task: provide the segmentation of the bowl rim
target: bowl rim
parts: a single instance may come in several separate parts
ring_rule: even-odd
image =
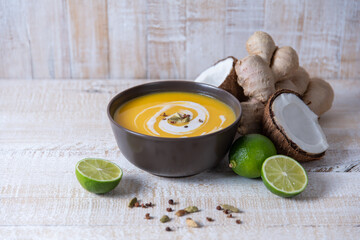
[[[226,131],[234,126],[239,124],[242,113],[242,108],[239,100],[234,96],[228,92],[222,89],[210,84],[188,80],[157,80],[159,81],[154,81],[137,85],[126,89],[120,92],[113,97],[112,97],[107,106],[107,114],[110,121],[116,126],[129,133],[144,138],[151,140],[160,141],[188,141],[194,139],[200,139],[210,137],[221,133]],[[157,84],[175,83],[173,82],[180,83],[186,83],[206,86],[221,92],[221,91],[229,96],[238,103],[239,109],[239,114],[233,123],[226,127],[222,129],[212,133],[197,136],[180,138],[165,137],[161,137],[148,135],[133,131],[122,126],[116,122],[113,118],[110,113],[110,108],[114,102],[120,95],[124,94],[128,91],[132,91],[135,88],[146,86],[159,85]],[[221,99],[214,97],[218,100],[224,102]],[[227,105],[234,111],[232,107],[225,103]],[[142,94],[137,97],[143,96]]]

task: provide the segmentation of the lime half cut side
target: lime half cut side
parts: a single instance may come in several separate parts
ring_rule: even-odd
[[[295,160],[289,157],[282,155],[276,155],[270,157],[265,160],[262,166],[261,172],[261,176],[264,183],[267,188],[273,193],[279,196],[284,197],[292,197],[297,195],[303,191],[306,187],[308,183],[308,179],[307,174],[304,168]]]
[[[92,158],[86,158],[79,161],[76,165],[75,171],[77,179],[82,186],[83,187],[90,192],[99,194],[106,193],[114,189],[119,183],[122,177],[123,173],[122,169],[114,163],[110,161],[104,159]]]

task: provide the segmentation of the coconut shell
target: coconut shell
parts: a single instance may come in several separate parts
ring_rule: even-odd
[[[230,73],[219,87],[219,88],[223,89],[228,92],[235,96],[240,102],[247,101],[248,99],[248,97],[244,95],[244,91],[242,87],[237,83],[237,75],[234,67],[237,61],[237,60],[235,57],[231,56],[217,62],[215,65],[220,62],[228,58],[232,58],[234,60],[233,63],[233,67]]]
[[[279,153],[289,156],[300,162],[311,161],[316,160],[322,158],[326,153],[324,152],[318,154],[314,154],[308,153],[303,150],[286,135],[284,129],[275,122],[275,116],[272,110],[272,105],[275,99],[280,95],[284,93],[290,93],[294,94],[300,98],[301,98],[299,94],[293,91],[284,89],[276,92],[270,97],[266,105],[264,110],[263,123],[263,130],[264,134],[268,136],[272,140],[276,147]]]

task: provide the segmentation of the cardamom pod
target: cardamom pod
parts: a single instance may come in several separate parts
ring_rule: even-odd
[[[174,214],[180,217],[185,215],[186,214],[188,213],[184,210],[179,210]]]
[[[160,219],[160,222],[165,223],[169,221],[170,221],[170,219],[167,215],[163,215]]]
[[[128,207],[133,208],[136,202],[137,202],[137,198],[135,197],[131,199],[128,205]]]
[[[230,211],[234,213],[239,213],[240,211],[239,209],[233,206],[225,204],[221,204],[223,205],[219,205],[225,210],[226,210]]]
[[[186,224],[190,227],[194,228],[198,228],[199,226],[193,219],[189,218],[186,219]]]
[[[184,210],[189,213],[199,212],[197,211],[199,211],[197,207],[195,206],[190,206],[184,209]]]

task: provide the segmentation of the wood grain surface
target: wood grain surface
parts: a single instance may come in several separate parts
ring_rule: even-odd
[[[266,189],[261,181],[242,178],[231,172],[224,160],[215,168],[195,176],[184,178],[162,178],[151,175],[135,167],[126,160],[118,149],[106,113],[107,102],[118,92],[150,80],[62,80],[6,80],[0,81],[0,202],[0,235],[2,239],[206,239],[357,239],[360,233],[360,81],[330,80],[335,92],[335,101],[332,109],[319,120],[331,146],[322,160],[303,164],[309,174],[309,185],[301,195],[291,199],[286,199],[275,196]],[[123,168],[124,176],[119,186],[113,191],[104,195],[95,195],[84,190],[76,180],[74,169],[76,162],[85,157],[99,157],[112,160]],[[200,212],[190,215],[203,226],[198,229],[189,229],[185,223],[185,217],[176,217],[173,212],[168,214],[172,220],[167,224],[160,223],[159,218],[166,213],[169,199],[174,199],[177,204],[171,207],[177,210],[192,205],[198,206]],[[215,209],[221,202],[238,206],[242,211],[230,219]],[[146,209],[140,208],[130,209],[126,206],[134,195],[144,202],[151,201],[156,206]],[[152,220],[144,220],[145,213],[150,213]],[[166,233],[165,226],[170,226],[174,231]],[[215,222],[207,222],[206,217],[214,218]],[[239,225],[234,222],[239,218],[244,222]]]
[[[358,79],[360,60],[360,2],[356,0],[302,0],[298,1],[286,0],[251,0],[237,1],[201,0],[197,1],[187,0],[166,1],[152,0],[121,1],[109,0],[105,1],[97,0],[56,0],[52,1],[40,0],[0,0],[0,78],[39,79],[74,78],[106,79],[110,78],[119,79],[143,78],[158,79],[193,79],[202,71],[224,57],[231,55],[240,58],[247,56],[245,42],[254,31],[263,30],[269,32],[279,46],[290,45],[298,51],[301,65],[307,69],[311,75],[325,78]]]

